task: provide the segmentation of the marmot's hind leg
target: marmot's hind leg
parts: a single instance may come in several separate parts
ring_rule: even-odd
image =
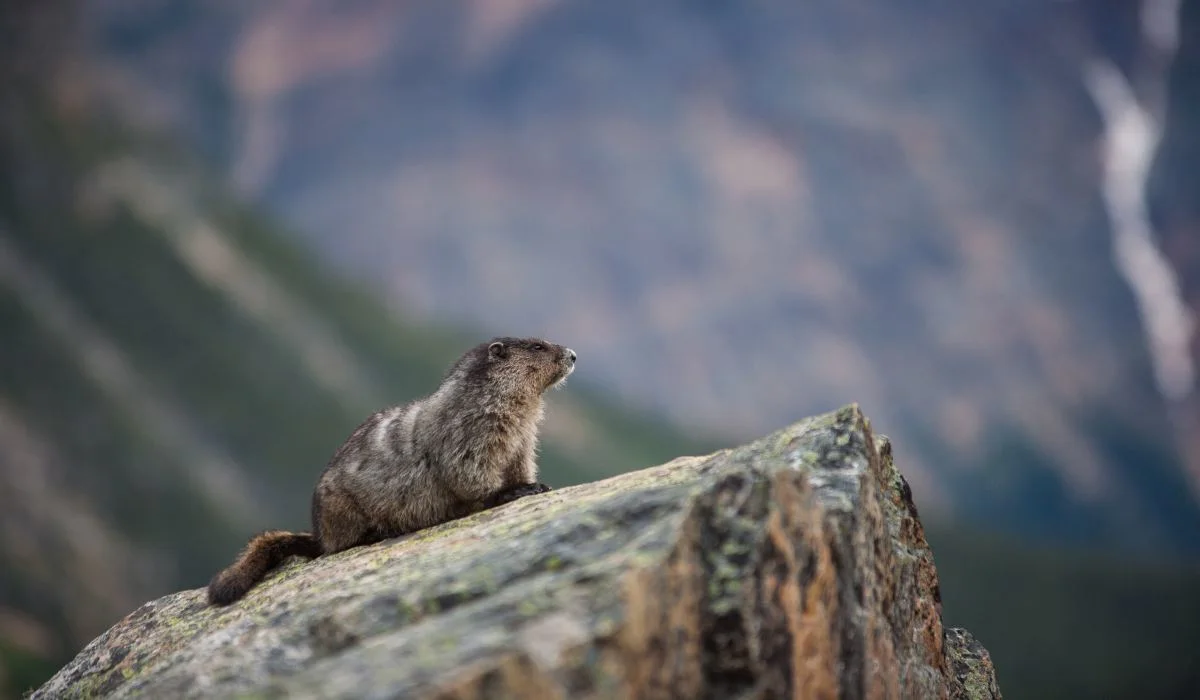
[[[321,495],[318,514],[320,539],[323,553],[330,554],[361,545],[369,544],[384,539],[370,521],[355,499],[343,491],[332,489],[324,489]]]

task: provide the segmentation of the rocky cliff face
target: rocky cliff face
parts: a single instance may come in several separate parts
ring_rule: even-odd
[[[146,604],[91,643],[32,698],[106,697],[549,698],[1000,698],[988,652],[964,630],[943,628],[937,572],[905,479],[895,467],[887,439],[874,434],[856,406],[803,421],[745,446],[534,497],[396,540],[286,567],[229,609],[206,607],[201,590],[185,591]]]

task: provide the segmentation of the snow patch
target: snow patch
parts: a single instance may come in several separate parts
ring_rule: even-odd
[[[1085,66],[1085,83],[1099,110],[1105,125],[1103,194],[1113,233],[1113,253],[1116,266],[1133,291],[1147,335],[1158,389],[1168,401],[1177,401],[1189,395],[1195,383],[1196,372],[1189,350],[1189,341],[1196,323],[1180,292],[1180,286],[1175,272],[1155,243],[1146,205],[1145,190],[1151,165],[1161,137],[1161,126],[1137,100],[1128,81],[1110,61],[1097,59]],[[1174,4],[1164,0],[1146,5]]]

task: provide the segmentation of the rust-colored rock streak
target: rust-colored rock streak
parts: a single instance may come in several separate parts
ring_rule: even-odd
[[[988,652],[964,630],[943,630],[937,572],[906,482],[893,464],[890,444],[873,432],[856,406],[794,424],[748,445],[525,499],[403,538],[309,562],[293,562],[228,609],[207,607],[200,591],[184,591],[149,603],[98,637],[32,698],[129,697],[383,698],[666,699],[1001,698]]]

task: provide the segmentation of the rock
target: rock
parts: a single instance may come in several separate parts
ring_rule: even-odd
[[[887,438],[873,434],[856,405],[805,420],[748,445],[532,497],[402,538],[308,562],[291,562],[229,609],[207,607],[201,590],[183,591],[146,604],[92,642],[31,697],[478,698],[1001,698],[988,653],[966,631],[943,629],[937,574],[907,483],[894,466]]]
[[[960,628],[950,628],[945,632],[946,653],[950,672],[953,678],[951,697],[967,700],[977,698],[1001,698],[990,656],[986,649],[967,630]]]

